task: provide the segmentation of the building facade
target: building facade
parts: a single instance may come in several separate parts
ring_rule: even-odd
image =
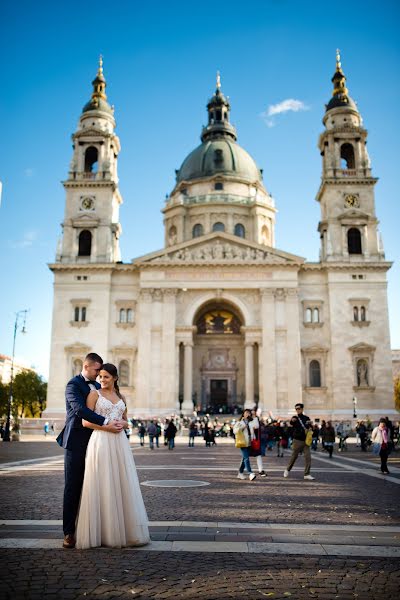
[[[356,105],[349,95],[338,55],[332,93],[323,118],[324,128],[318,143],[322,159],[322,177],[317,199],[321,208],[319,262],[308,262],[303,258],[275,248],[275,206],[254,160],[237,142],[237,133],[230,121],[230,102],[222,92],[219,76],[214,94],[207,104],[208,122],[201,132],[201,144],[186,157],[176,175],[176,183],[164,205],[165,248],[125,263],[121,261],[119,249],[121,195],[118,188],[117,163],[120,148],[113,111],[107,101],[102,63],[93,84],[93,96],[83,109],[73,140],[75,149],[65,184],[66,198],[62,237],[52,269],[54,276],[54,302],[47,414],[52,417],[64,415],[64,384],[75,373],[80,372],[85,354],[94,350],[119,368],[120,386],[127,399],[129,414],[142,416],[177,412],[192,413],[194,406],[209,413],[257,404],[261,410],[285,418],[296,402],[303,401],[311,417],[351,418],[355,404],[359,415],[394,414],[386,273],[391,264],[386,261],[378,230],[374,196],[375,183],[366,146],[367,133]]]

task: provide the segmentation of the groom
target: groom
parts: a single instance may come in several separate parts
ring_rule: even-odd
[[[82,426],[82,419],[103,427],[105,431],[116,433],[121,432],[121,425],[116,421],[110,421],[106,418],[97,414],[86,407],[86,400],[90,391],[99,389],[100,385],[96,381],[103,363],[102,357],[95,353],[89,353],[85,358],[83,365],[82,373],[71,379],[66,386],[66,425],[57,438],[57,443],[65,449],[65,463],[64,467],[65,481],[63,511],[64,548],[75,548],[75,527],[84,475],[86,450],[92,430]]]

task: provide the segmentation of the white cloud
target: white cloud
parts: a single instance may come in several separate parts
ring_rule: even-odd
[[[10,244],[12,248],[16,248],[23,249],[29,247],[31,247],[36,240],[38,236],[38,232],[36,231],[28,231],[23,235],[22,239],[14,242],[11,242]]]
[[[297,112],[302,111],[309,110],[309,107],[299,100],[293,99],[286,99],[274,105],[269,105],[266,111],[261,114],[261,115],[268,127],[272,127],[275,125],[274,116],[288,112]]]

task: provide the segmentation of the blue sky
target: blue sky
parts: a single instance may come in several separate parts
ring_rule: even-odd
[[[366,0],[335,4],[287,0],[252,0],[219,4],[208,1],[103,2],[4,2],[0,7],[0,43],[3,59],[0,102],[3,135],[0,170],[3,191],[0,212],[0,266],[2,277],[0,336],[0,353],[11,354],[15,311],[29,308],[26,336],[18,335],[16,355],[35,365],[45,376],[48,371],[52,305],[52,275],[46,264],[54,260],[64,209],[64,191],[60,182],[66,177],[72,151],[70,135],[74,132],[82,107],[90,96],[99,53],[103,54],[109,102],[113,104],[122,148],[119,161],[120,187],[124,200],[120,215],[123,229],[121,244],[123,261],[164,246],[161,210],[166,193],[174,186],[174,171],[199,141],[201,127],[206,121],[206,102],[214,90],[216,69],[221,70],[222,88],[232,101],[231,119],[238,129],[238,140],[264,171],[264,183],[275,199],[278,210],[276,230],[277,248],[318,261],[319,241],[318,232],[319,206],[315,200],[321,176],[321,162],[317,145],[325,105],[331,94],[336,50],[339,46],[350,93],[356,101],[369,133],[368,146],[374,175],[380,178],[376,188],[376,207],[387,258],[396,262],[389,274],[389,301],[392,347],[400,348],[399,221],[399,77],[400,55],[398,2]],[[289,99],[300,101],[306,110],[281,112],[266,120],[268,108]]]

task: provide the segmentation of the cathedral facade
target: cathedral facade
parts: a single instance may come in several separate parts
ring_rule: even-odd
[[[73,140],[73,156],[65,185],[66,199],[63,232],[55,262],[49,266],[54,274],[54,300],[47,416],[64,416],[64,391],[67,380],[81,370],[84,356],[93,350],[118,366],[121,390],[127,399],[129,416],[166,415],[180,411],[190,415],[194,409],[215,413],[256,405],[265,413],[286,418],[296,402],[302,401],[312,418],[350,419],[354,414],[373,417],[394,414],[386,274],[391,265],[385,259],[375,211],[374,188],[377,179],[373,177],[366,145],[367,137],[358,108],[349,95],[338,55],[332,94],[323,118],[324,129],[318,143],[322,159],[322,177],[316,200],[320,203],[320,262],[308,262],[303,258],[275,248],[275,206],[254,159],[238,144],[236,131],[230,121],[230,103],[221,90],[219,77],[214,95],[207,104],[208,122],[201,132],[201,144],[186,157],[176,175],[176,183],[164,206],[165,247],[127,263],[121,262],[119,208],[122,201],[118,186],[117,163],[120,148],[113,111],[107,100],[102,63],[94,80],[92,97],[83,109]]]

